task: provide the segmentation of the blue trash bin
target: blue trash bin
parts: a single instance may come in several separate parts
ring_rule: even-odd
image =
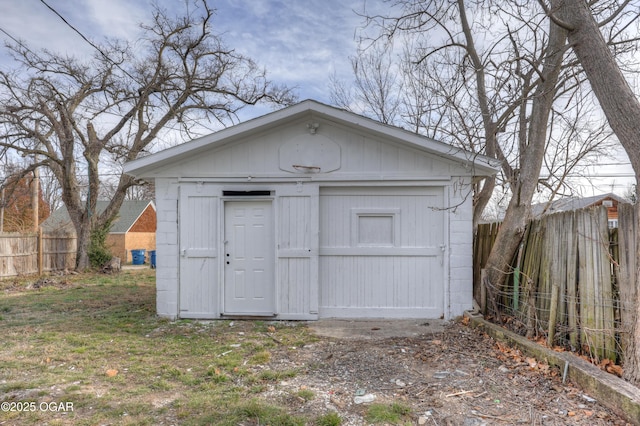
[[[150,265],[151,269],[155,269],[156,267],[156,250],[151,250],[149,251],[150,259]]]
[[[132,258],[132,264],[135,265],[142,265],[144,264],[145,254],[145,249],[138,249],[136,250],[131,250]]]

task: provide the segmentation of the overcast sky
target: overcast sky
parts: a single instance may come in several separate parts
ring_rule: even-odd
[[[210,4],[218,11],[212,24],[215,32],[224,33],[223,38],[229,46],[254,59],[260,65],[265,67],[273,81],[295,87],[300,100],[311,98],[329,104],[329,79],[335,73],[342,81],[349,81],[352,77],[349,59],[357,50],[356,36],[364,21],[358,14],[366,6],[370,13],[375,6],[376,12],[387,11],[390,3],[379,0],[210,0]],[[94,41],[101,42],[108,36],[135,41],[141,22],[150,22],[151,0],[44,0],[83,34]],[[43,48],[77,55],[92,54],[94,49],[39,0],[0,0],[0,29],[18,39],[26,41],[33,50]],[[604,192],[624,192],[629,184],[630,166],[607,165],[598,167],[594,173],[609,175],[586,186],[583,196]],[[157,0],[164,6],[178,10],[185,10],[185,0]],[[268,112],[269,109],[255,108],[247,110],[241,118],[245,119]],[[13,67],[4,52],[0,52],[0,68]],[[6,34],[0,33],[3,40],[10,40]],[[627,161],[623,154],[620,161]]]
[[[330,76],[335,73],[346,80],[351,77],[349,59],[356,51],[355,33],[364,20],[355,13],[363,10],[365,0],[211,0],[210,5],[217,10],[213,26],[215,32],[224,33],[223,38],[229,46],[247,55],[266,68],[272,80],[296,87],[300,100],[310,98],[325,102],[329,101],[328,88]],[[139,22],[150,22],[151,0],[45,0],[72,25],[92,40],[102,42],[106,36],[135,40]],[[0,28],[16,38],[27,42],[30,47],[78,54],[91,53],[91,46],[87,43],[39,0],[1,0]],[[185,0],[160,0],[161,5],[178,10],[185,10]],[[12,66],[3,56],[2,66]],[[4,40],[10,39],[6,34],[0,33]]]

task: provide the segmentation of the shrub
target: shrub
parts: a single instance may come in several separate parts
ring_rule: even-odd
[[[88,255],[91,266],[95,268],[100,268],[112,259],[112,254],[106,244],[106,239],[112,224],[112,222],[110,221],[102,227],[95,229],[91,232],[89,248],[88,249]]]

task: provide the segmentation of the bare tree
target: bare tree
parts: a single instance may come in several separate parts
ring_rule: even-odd
[[[428,84],[441,100],[441,106],[435,112],[441,139],[454,142],[472,151],[479,152],[501,160],[505,182],[513,195],[488,264],[489,280],[500,288],[529,217],[531,200],[536,189],[545,151],[549,115],[555,98],[567,80],[560,78],[565,50],[565,33],[563,29],[546,22],[544,14],[513,4],[504,5],[510,17],[502,17],[497,11],[502,5],[489,2],[468,6],[463,0],[428,2],[406,0],[400,2],[398,16],[369,16],[369,25],[380,28],[379,43],[410,35],[415,39],[410,56],[413,69],[422,71],[420,84]],[[486,180],[475,196],[476,221],[491,197],[495,186],[495,177]],[[422,110],[434,115],[432,108],[409,103],[405,116],[410,117],[414,128],[419,129]],[[467,12],[474,13],[474,22],[468,19]],[[481,40],[476,40],[476,34],[485,34]],[[431,124],[435,121],[430,117],[425,123]],[[487,4],[491,10],[482,10]]]
[[[372,117],[385,124],[391,124],[396,122],[399,104],[398,94],[402,92],[399,80],[395,71],[390,50],[383,46],[382,48],[361,52],[350,60],[354,77],[353,88],[346,86],[333,75],[331,81],[332,85],[331,100],[334,105],[349,110],[357,110],[362,114]]]
[[[640,119],[640,102],[624,76],[621,67],[614,54],[618,46],[607,42],[600,29],[610,34],[613,31],[609,25],[613,19],[621,18],[631,25],[638,19],[637,10],[633,11],[628,8],[630,1],[618,2],[592,2],[588,4],[583,0],[551,0],[550,7],[541,1],[548,11],[552,21],[557,25],[566,29],[571,47],[582,65],[609,123],[628,155],[636,177],[636,183],[640,177]],[[638,298],[637,286],[640,281],[640,269],[633,271],[635,283],[631,283],[636,293],[635,307],[636,311],[634,328],[632,334],[632,344],[625,354],[625,378],[636,385],[640,385],[640,304]],[[635,257],[640,260],[640,226],[636,226],[636,240]],[[640,222],[640,203],[635,203],[636,217]],[[636,184],[636,200],[640,194],[640,190]],[[597,22],[596,16],[602,21]]]
[[[544,190],[554,194],[566,189],[568,175],[587,157],[602,154],[608,134],[593,114],[584,114],[589,102],[584,75],[566,43],[566,29],[548,20],[545,11],[538,4],[483,1],[466,4],[463,0],[428,2],[401,0],[388,16],[368,16],[368,27],[377,29],[377,38],[367,40],[370,45],[395,43],[407,46],[401,57],[401,86],[404,90],[398,110],[404,126],[475,152],[481,152],[501,161],[502,171],[497,179],[487,179],[476,188],[474,222],[479,220],[497,185],[510,194],[505,216],[487,266],[487,282],[496,299],[503,288],[510,266],[531,213],[531,203],[535,194]],[[551,176],[540,176],[543,165]],[[611,33],[612,39],[620,39],[620,34]]]
[[[152,147],[157,138],[173,126],[189,137],[194,126],[204,123],[229,124],[237,120],[237,112],[245,106],[265,102],[284,104],[292,102],[294,98],[288,89],[275,85],[267,79],[265,71],[248,58],[227,47],[220,36],[212,32],[214,13],[205,0],[199,0],[186,16],[173,17],[165,10],[155,7],[151,24],[141,26],[144,34],[134,48],[125,41],[111,41],[103,45],[97,45],[98,51],[92,60],[86,61],[46,51],[34,52],[21,43],[8,46],[18,66],[15,70],[0,72],[0,121],[4,130],[0,136],[0,147],[24,155],[34,156],[37,160],[23,171],[27,173],[37,167],[48,167],[60,186],[61,196],[76,230],[78,239],[77,269],[86,269],[89,265],[87,250],[92,232],[105,226],[118,212],[128,190],[137,183],[131,176],[120,175],[108,207],[100,215],[96,210],[101,184],[102,165],[120,164],[146,154]]]

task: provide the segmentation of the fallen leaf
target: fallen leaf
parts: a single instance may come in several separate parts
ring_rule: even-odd
[[[108,369],[106,372],[106,376],[111,377],[113,377],[117,375],[118,374],[118,370],[114,369]]]
[[[610,365],[606,367],[606,371],[619,377],[622,377],[623,373],[623,369],[621,366],[617,365]]]

